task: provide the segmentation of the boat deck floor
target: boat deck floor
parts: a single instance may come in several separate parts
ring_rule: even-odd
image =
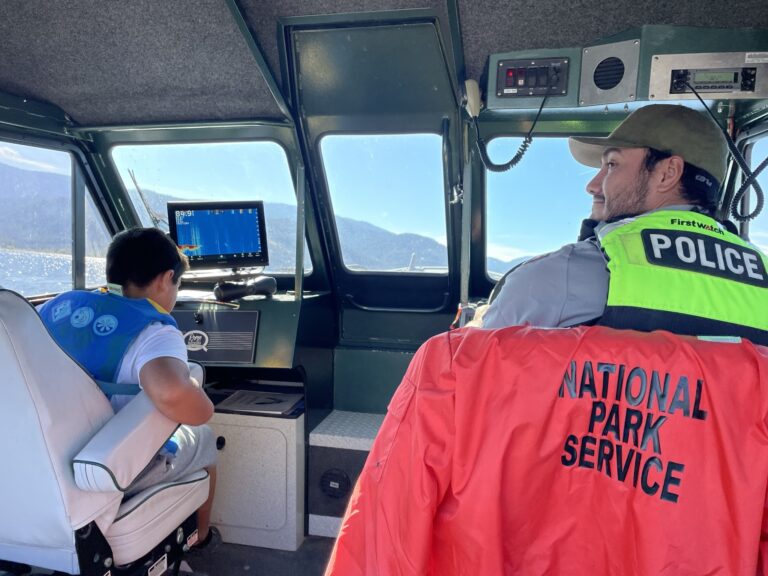
[[[298,551],[292,552],[232,544],[222,543],[210,550],[207,549],[187,555],[186,561],[196,576],[322,576],[333,546],[334,539],[314,536],[310,536],[305,539]]]
[[[182,567],[182,574],[189,576],[322,576],[333,546],[333,539],[308,535],[297,552],[292,552],[233,544],[223,543],[186,555]],[[33,569],[32,574],[51,575],[51,571]],[[0,576],[12,576],[9,572],[0,569]]]

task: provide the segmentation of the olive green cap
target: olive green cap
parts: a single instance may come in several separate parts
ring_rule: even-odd
[[[604,149],[609,147],[622,148],[652,148],[682,157],[684,161],[706,172],[722,184],[725,174],[728,147],[722,130],[711,118],[704,114],[681,105],[651,104],[632,112],[608,137],[569,137],[569,144],[572,155],[579,162],[588,166],[600,168]]]

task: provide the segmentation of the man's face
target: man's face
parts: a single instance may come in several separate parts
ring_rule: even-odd
[[[618,216],[631,215],[636,215],[647,211],[648,183],[649,175],[644,164],[647,152],[646,148],[607,148],[604,152],[602,158],[602,165],[599,171],[587,185],[587,192],[592,195],[593,201],[591,217],[597,220],[607,220]]]

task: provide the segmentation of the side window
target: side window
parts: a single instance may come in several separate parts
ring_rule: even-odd
[[[320,147],[344,265],[348,270],[357,272],[380,271],[414,274],[424,273],[447,274],[446,222],[441,137],[433,134],[397,134],[393,135],[327,135],[322,138]]]
[[[506,172],[498,173],[486,171],[486,272],[494,281],[515,265],[531,256],[555,250],[568,243],[575,242],[579,233],[581,220],[590,216],[591,198],[584,189],[596,171],[577,163],[570,154],[567,138],[549,138],[539,137],[534,140],[520,163]],[[496,137],[488,144],[488,154],[495,163],[507,162],[519,148],[522,137]]]
[[[766,205],[758,216],[749,223],[749,237],[750,241],[760,248],[766,254],[768,254],[768,205]],[[751,169],[755,168],[768,157],[768,136],[765,136],[754,144],[751,151]],[[758,175],[757,180],[764,193],[768,195],[768,167]],[[754,206],[754,193],[751,188],[750,190],[752,206]]]
[[[72,206],[73,164],[71,155],[66,152],[0,141],[0,202],[4,208],[0,212],[0,286],[14,290],[26,296],[54,293],[72,288]]]
[[[144,226],[156,226],[168,232],[167,213],[167,202],[182,200],[263,200],[265,205],[266,226],[270,265],[264,269],[269,274],[293,274],[296,266],[296,194],[285,150],[273,140],[272,141],[121,145],[114,147],[111,153],[123,183]],[[311,261],[305,247],[304,267],[307,274],[311,272]]]

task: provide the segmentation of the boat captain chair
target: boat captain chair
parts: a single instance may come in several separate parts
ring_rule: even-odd
[[[68,574],[97,575],[163,573],[162,564],[179,566],[182,553],[196,538],[195,511],[206,501],[210,489],[206,471],[195,472],[176,482],[160,484],[124,499],[124,493],[178,426],[157,411],[142,391],[116,415],[105,395],[85,371],[54,342],[34,308],[21,295],[0,288],[0,442],[3,466],[0,476],[0,560],[31,565]]]

